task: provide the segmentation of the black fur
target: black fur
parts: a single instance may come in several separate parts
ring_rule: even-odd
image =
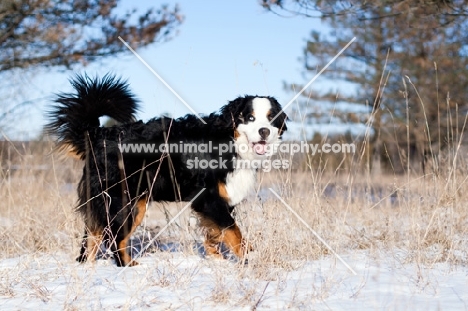
[[[134,95],[129,91],[126,83],[112,76],[107,75],[101,79],[78,76],[71,82],[77,93],[59,95],[55,105],[50,113],[51,121],[46,127],[49,132],[58,137],[59,145],[68,147],[85,162],[83,173],[78,189],[78,210],[83,216],[86,227],[79,261],[86,261],[89,252],[87,239],[92,235],[102,235],[113,253],[118,266],[129,264],[125,251],[118,247],[126,241],[132,232],[141,212],[136,203],[141,200],[168,201],[190,201],[204,188],[200,196],[192,203],[192,207],[200,216],[216,225],[222,230],[236,226],[232,215],[233,207],[220,194],[218,186],[226,182],[226,175],[234,170],[232,163],[236,156],[235,149],[220,155],[218,151],[185,154],[181,152],[169,153],[154,152],[148,153],[122,153],[118,144],[133,143],[151,143],[155,146],[165,143],[228,144],[234,142],[236,126],[245,121],[242,117],[248,114],[254,96],[245,96],[232,101],[222,108],[220,114],[212,114],[203,118],[207,124],[205,125],[192,114],[175,120],[167,117],[153,119],[146,123],[141,121],[135,122],[134,115],[138,108]],[[226,162],[226,167],[203,169],[187,168],[188,161],[196,158]],[[99,126],[99,117],[105,115],[110,117],[124,124],[106,128]],[[276,126],[281,132],[285,130],[286,115],[282,113],[275,121]],[[272,105],[274,115],[281,112],[281,107],[274,98],[268,97]]]
[[[84,158],[86,149],[84,136],[86,132],[99,127],[99,117],[108,116],[121,123],[126,123],[135,121],[134,114],[138,111],[138,106],[136,98],[128,89],[127,83],[108,74],[101,79],[92,79],[87,76],[77,76],[70,81],[77,94],[60,94],[56,100],[57,104],[52,111],[49,112],[49,116],[53,121],[46,126],[46,131],[52,133],[57,136],[62,145],[72,145],[74,152],[82,158]]]

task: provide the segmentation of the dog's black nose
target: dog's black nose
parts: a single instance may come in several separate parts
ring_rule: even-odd
[[[270,130],[267,128],[261,128],[259,129],[259,133],[261,137],[261,138],[265,140],[270,134]]]

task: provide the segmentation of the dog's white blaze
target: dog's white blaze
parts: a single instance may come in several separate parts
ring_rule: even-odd
[[[253,190],[255,186],[256,176],[255,170],[251,169],[237,169],[227,175],[226,182],[226,190],[228,194],[229,198],[229,204],[232,206],[237,204],[247,197],[249,193]]]
[[[256,119],[253,124],[265,124],[268,128],[270,125],[268,119],[268,115],[272,107],[271,106],[270,100],[266,98],[254,98],[252,102],[253,111]]]
[[[268,116],[271,112],[272,106],[270,100],[267,98],[257,98],[252,99],[252,109],[255,120],[239,125],[237,129],[240,135],[236,140],[236,145],[247,147],[245,152],[239,152],[239,157],[247,160],[262,159],[271,154],[257,154],[253,148],[253,145],[263,139],[258,131],[262,128],[266,128],[270,130],[270,135],[265,139],[271,151],[276,150],[274,146],[279,145],[280,140],[278,133],[278,129],[273,126],[268,120]]]

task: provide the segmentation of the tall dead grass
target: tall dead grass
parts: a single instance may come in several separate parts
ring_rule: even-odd
[[[26,143],[5,142],[1,149],[2,168],[0,172],[0,197],[2,201],[0,208],[0,257],[2,258],[38,252],[53,252],[63,249],[70,250],[74,247],[80,223],[72,210],[76,200],[76,188],[80,169],[70,160],[57,160],[57,156],[51,154],[51,144],[46,144],[44,148],[32,147]]]
[[[318,259],[331,253],[267,188],[273,188],[300,217],[338,253],[347,253],[359,250],[367,250],[371,253],[391,252],[402,261],[429,265],[440,262],[467,264],[468,193],[465,189],[467,177],[465,163],[460,159],[455,166],[443,168],[438,176],[432,174],[423,176],[415,174],[378,176],[362,173],[335,174],[315,172],[312,168],[308,171],[294,171],[290,170],[259,174],[259,186],[256,197],[252,197],[237,208],[236,217],[247,239],[251,241],[256,251],[249,255],[251,267],[272,266],[287,269],[293,269],[302,262]],[[73,160],[58,160],[56,156],[47,152],[36,154],[30,150],[12,149],[18,153],[14,160],[4,160],[1,173],[0,196],[3,200],[0,206],[0,259],[26,254],[64,251],[77,256],[83,225],[78,215],[72,210],[76,200],[76,186],[82,170],[81,163]],[[159,240],[165,242],[176,242],[196,251],[195,242],[201,242],[202,236],[195,225],[195,221],[188,210]],[[136,233],[150,240],[185,204],[173,204],[151,204],[145,223]],[[261,269],[253,269],[259,273],[267,273]]]

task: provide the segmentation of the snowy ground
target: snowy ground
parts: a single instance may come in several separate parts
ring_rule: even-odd
[[[395,254],[370,254],[368,250],[342,256],[358,275],[354,275],[332,256],[319,260],[303,262],[291,262],[289,267],[255,265],[255,252],[251,253],[249,264],[243,265],[227,260],[206,259],[199,255],[180,252],[156,252],[139,259],[140,266],[126,269],[116,267],[111,260],[98,260],[94,266],[90,264],[80,265],[67,252],[51,255],[25,255],[17,258],[5,259],[0,262],[0,310],[212,310],[396,310],[468,310],[468,268],[437,263],[430,267],[423,267],[412,264],[403,264]]]

